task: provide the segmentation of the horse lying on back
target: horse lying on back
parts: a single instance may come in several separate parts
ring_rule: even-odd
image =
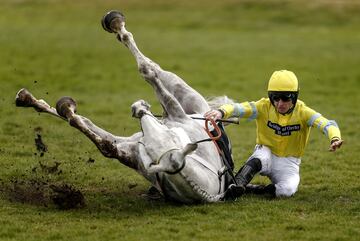
[[[164,70],[158,65],[142,54],[136,45],[132,34],[125,29],[125,18],[120,12],[112,11],[103,16],[102,22],[103,28],[109,32],[116,34],[118,40],[128,48],[136,60],[139,71],[142,76],[155,90],[157,97],[164,110],[164,118],[160,121],[151,113],[149,104],[142,99],[131,105],[133,116],[140,119],[141,131],[128,137],[116,136],[98,127],[88,119],[76,113],[76,103],[71,97],[62,97],[57,103],[55,109],[42,100],[37,100],[27,89],[21,89],[16,96],[16,105],[23,107],[34,107],[36,111],[48,113],[67,121],[72,126],[84,133],[97,147],[104,156],[117,159],[125,165],[136,170],[148,180],[168,199],[184,203],[215,202],[224,199],[227,184],[225,179],[224,170],[228,169],[220,155],[216,145],[213,141],[200,141],[210,138],[205,129],[205,121],[192,119],[191,115],[201,116],[211,108],[205,99],[175,74]]]

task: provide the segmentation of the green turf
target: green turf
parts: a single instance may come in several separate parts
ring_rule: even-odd
[[[237,1],[233,0],[211,1],[200,0],[190,1],[161,0],[151,1],[130,0],[118,1],[1,0],[0,8],[0,240],[288,240],[358,240],[360,235],[360,205],[359,166],[360,144],[356,138],[359,134],[360,48],[360,5],[355,1]],[[130,105],[141,98],[151,102],[154,112],[162,111],[151,89],[140,77],[133,58],[126,48],[117,42],[114,36],[102,30],[99,19],[110,9],[121,9],[127,17],[127,29],[133,33],[138,45],[143,52],[166,69],[174,71],[205,96],[227,95],[238,101],[259,99],[266,94],[266,83],[273,70],[284,69],[294,70],[300,80],[300,98],[313,108],[339,124],[345,144],[338,153],[327,153],[328,141],[318,130],[313,130],[301,167],[301,183],[295,196],[289,199],[271,200],[263,197],[245,196],[235,202],[189,206],[157,201],[149,201],[142,197],[149,185],[141,176],[114,160],[106,159],[86,137],[63,121],[44,114],[40,115],[29,109],[15,108],[14,101],[15,93],[24,86],[36,96],[53,105],[60,96],[69,95],[78,101],[78,112],[114,134],[127,136],[139,130],[138,120],[131,118]],[[70,185],[83,192],[87,206],[78,209],[60,210],[48,200],[39,199],[34,181]],[[255,143],[255,123],[242,121],[240,125],[227,128],[233,144],[237,170],[250,154]],[[34,146],[35,130],[38,126],[49,151],[42,158]],[[59,170],[53,174],[41,169],[39,162],[49,166],[60,161]],[[254,181],[266,183],[266,178],[257,177]],[[21,196],[31,192],[36,196],[30,198]]]

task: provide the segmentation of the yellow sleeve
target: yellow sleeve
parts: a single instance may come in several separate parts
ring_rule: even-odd
[[[241,103],[227,104],[220,106],[222,107],[218,108],[224,112],[224,114],[223,118],[227,119],[228,118],[232,117],[247,118],[250,120],[256,119],[258,114],[258,113],[255,102],[243,102]]]
[[[341,135],[340,130],[337,124],[334,120],[329,120],[321,115],[320,113],[316,112],[308,107],[306,107],[307,109],[307,125],[312,127],[316,127],[321,131],[328,137],[330,141],[335,138],[340,139],[341,139]]]

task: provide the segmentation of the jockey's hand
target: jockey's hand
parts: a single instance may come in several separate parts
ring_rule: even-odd
[[[221,112],[218,110],[214,110],[216,109],[212,110],[211,110],[205,113],[204,116],[205,118],[210,119],[214,119],[214,121],[215,121],[222,118],[223,117]]]
[[[343,142],[344,141],[340,139],[336,139],[332,141],[329,148],[329,151],[334,152],[341,147],[341,146]]]

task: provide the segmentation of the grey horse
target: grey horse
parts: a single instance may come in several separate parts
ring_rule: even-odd
[[[129,137],[116,136],[98,127],[88,119],[76,113],[76,102],[70,97],[62,97],[56,104],[56,108],[52,107],[43,100],[38,100],[26,89],[20,89],[16,96],[16,105],[20,107],[32,107],[37,111],[51,114],[64,120],[87,136],[97,147],[105,157],[118,159],[122,164],[134,169],[142,175],[168,199],[183,203],[194,203],[215,202],[224,200],[226,186],[224,171],[227,167],[219,154],[219,150],[213,141],[202,141],[210,138],[205,128],[205,120],[194,120],[192,116],[201,116],[210,109],[208,102],[196,91],[188,85],[179,77],[173,73],[164,70],[157,64],[141,53],[136,44],[132,34],[125,29],[125,16],[117,11],[110,11],[102,18],[102,25],[105,30],[115,34],[118,40],[128,48],[136,60],[139,72],[142,76],[154,89],[158,99],[164,110],[164,117],[160,121],[151,113],[149,104],[143,100],[136,101],[132,106],[133,116],[140,119],[141,131]],[[210,129],[216,125],[207,124]]]

